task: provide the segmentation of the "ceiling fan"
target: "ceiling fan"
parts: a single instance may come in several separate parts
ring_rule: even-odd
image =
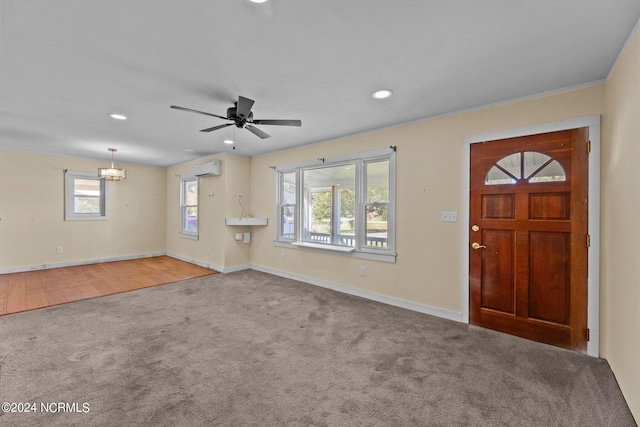
[[[230,120],[234,122],[200,130],[203,132],[209,132],[224,128],[233,125],[239,128],[245,128],[262,139],[270,138],[270,135],[253,125],[269,125],[292,126],[301,126],[301,120],[265,119],[253,119],[253,114],[251,110],[255,100],[239,96],[238,101],[234,103],[234,106],[227,109],[226,117],[214,114],[183,107],[173,105],[169,108],[196,113],[219,118],[225,120]]]

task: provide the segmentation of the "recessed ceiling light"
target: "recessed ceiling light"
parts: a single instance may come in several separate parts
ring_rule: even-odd
[[[185,152],[192,152],[195,150],[191,149],[184,149]]]
[[[393,92],[389,89],[382,89],[374,92],[372,95],[375,99],[383,99],[387,98],[391,96]]]
[[[224,143],[227,144],[232,144],[235,142],[232,140],[224,140]]]
[[[126,120],[127,118],[127,117],[121,114],[113,113],[108,115],[113,119],[122,120]]]
[[[268,0],[250,0],[251,2],[261,4],[259,3],[264,3]]]

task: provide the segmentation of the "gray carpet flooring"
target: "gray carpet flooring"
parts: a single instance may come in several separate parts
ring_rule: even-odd
[[[36,412],[0,412],[0,426],[524,426],[636,426],[607,361],[490,331],[420,314],[251,270],[206,277],[24,313],[0,317],[0,402],[17,403],[10,409],[23,410],[28,406]]]

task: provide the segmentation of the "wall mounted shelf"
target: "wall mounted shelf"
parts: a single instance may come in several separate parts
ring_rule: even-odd
[[[236,217],[232,218],[225,218],[225,225],[230,226],[266,226],[268,223],[268,218],[264,217],[247,217],[241,218]]]

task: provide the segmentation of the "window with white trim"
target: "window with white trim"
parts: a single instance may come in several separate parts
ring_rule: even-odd
[[[198,178],[190,176],[188,177],[181,177],[180,203],[181,215],[181,223],[180,236],[196,240],[198,239]]]
[[[358,257],[395,261],[395,151],[391,149],[382,149],[280,167],[276,167],[277,177],[277,209],[276,244],[281,245],[290,245],[348,253]]]
[[[92,172],[65,170],[65,220],[103,220],[108,219],[108,183],[104,180],[99,178],[96,172]]]

